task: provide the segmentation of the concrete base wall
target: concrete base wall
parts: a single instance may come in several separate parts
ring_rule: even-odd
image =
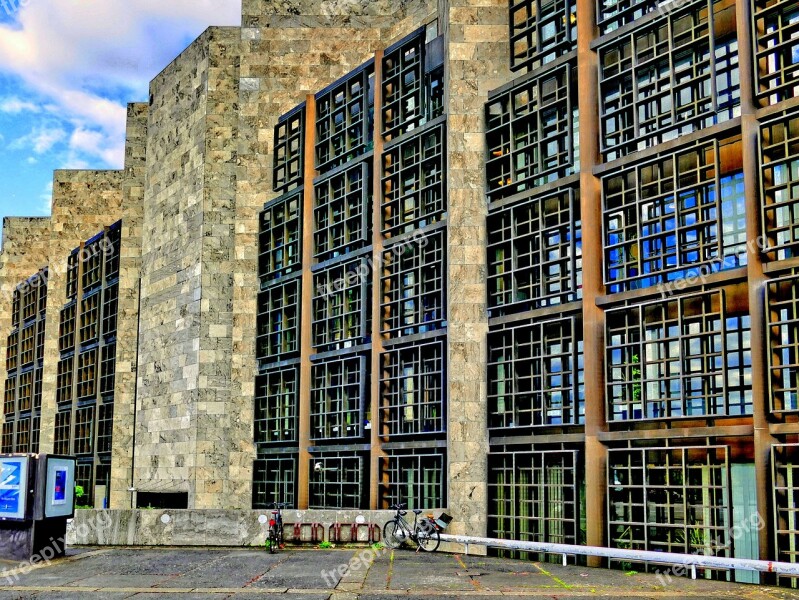
[[[259,546],[264,544],[268,533],[269,510],[130,510],[78,510],[67,528],[67,544],[72,545],[126,546]],[[366,511],[346,510],[338,511],[310,510],[306,511],[288,510],[283,512],[287,541],[294,541],[293,523],[322,524],[324,534],[315,541],[336,541],[335,534],[331,534],[331,527],[341,523],[341,543],[352,542],[351,524],[359,523],[354,542],[369,543],[369,524],[379,527],[381,538],[383,524],[393,517],[393,511]],[[300,542],[313,542],[311,526],[303,526]],[[437,517],[441,510],[432,511]]]

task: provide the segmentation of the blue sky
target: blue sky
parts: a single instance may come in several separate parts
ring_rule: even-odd
[[[126,104],[130,101],[147,101],[149,81],[209,25],[240,25],[240,0],[0,0],[0,216],[44,216],[50,214],[52,170],[65,168],[118,169],[123,163]]]

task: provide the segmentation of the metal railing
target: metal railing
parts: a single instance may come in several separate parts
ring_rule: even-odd
[[[697,568],[726,569],[738,569],[792,576],[799,576],[799,563],[791,563],[699,555],[620,549],[601,547],[520,541],[441,534],[441,542],[463,544],[467,555],[471,545],[520,551],[537,552],[563,556],[563,565],[567,565],[567,557],[576,555],[591,556],[621,560],[686,566],[690,569],[693,580],[697,578]]]

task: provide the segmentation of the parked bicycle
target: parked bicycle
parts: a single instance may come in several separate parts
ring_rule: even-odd
[[[392,510],[397,510],[394,518],[385,524],[383,530],[383,541],[389,548],[400,548],[406,541],[411,540],[416,543],[419,549],[431,552],[435,551],[440,545],[440,534],[436,525],[432,519],[426,517],[420,519],[419,515],[424,511],[417,509],[413,510],[415,517],[413,527],[404,519],[406,504],[401,503],[391,506]]]
[[[283,526],[282,509],[287,507],[286,503],[273,503],[272,517],[269,522],[268,540],[270,553],[274,554],[278,549],[282,549],[284,546],[284,537]]]

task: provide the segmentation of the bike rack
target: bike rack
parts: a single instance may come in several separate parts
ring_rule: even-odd
[[[358,542],[375,543],[381,540],[381,532],[378,525],[371,523],[357,523],[352,525],[351,532],[351,542]],[[365,530],[365,536],[360,534]]]
[[[383,538],[379,524],[369,523],[362,523],[348,524],[336,523],[331,525],[328,530],[328,540],[332,543],[374,543],[378,542]]]
[[[292,541],[297,542],[303,542],[319,543],[324,540],[324,526],[320,523],[295,523],[293,526],[293,537]],[[306,536],[302,535],[305,533],[309,534]]]
[[[320,523],[291,523],[292,533],[291,542],[295,543],[304,542],[310,542],[313,544],[317,544],[325,539],[325,527]]]
[[[342,541],[341,537],[342,525],[341,523],[335,523],[330,526],[328,533],[328,541],[332,543],[341,543]]]

